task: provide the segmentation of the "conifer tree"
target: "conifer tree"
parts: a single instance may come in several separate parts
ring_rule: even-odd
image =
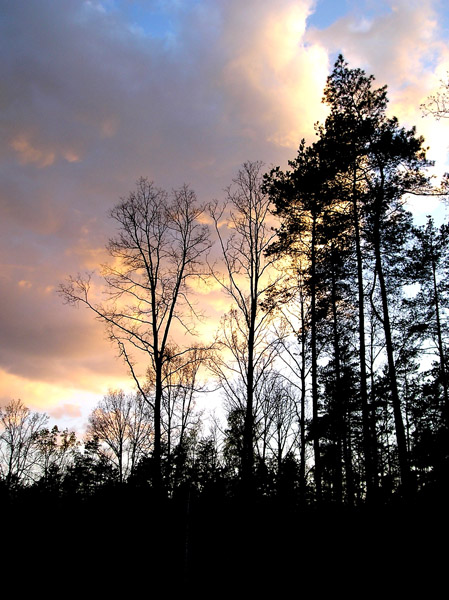
[[[426,189],[428,182],[423,170],[428,165],[422,145],[423,141],[414,131],[401,128],[397,120],[386,116],[387,99],[385,87],[374,89],[374,77],[368,76],[360,69],[351,69],[340,55],[325,87],[324,100],[330,107],[330,113],[323,127],[317,128],[318,141],[308,147],[302,142],[296,159],[289,163],[292,170],[285,173],[275,168],[267,178],[267,186],[282,220],[278,248],[291,255],[307,246],[307,273],[311,306],[311,369],[315,463],[315,479],[317,498],[321,497],[321,476],[319,434],[318,330],[333,324],[334,365],[336,381],[341,377],[339,328],[343,321],[337,306],[344,301],[336,296],[343,292],[344,271],[332,257],[335,249],[339,249],[346,265],[354,261],[357,296],[346,294],[357,308],[359,368],[359,389],[362,411],[366,488],[369,499],[375,497],[377,488],[376,443],[374,408],[369,402],[367,370],[366,327],[366,290],[371,289],[371,298],[378,298],[372,309],[382,328],[390,398],[393,411],[401,478],[405,491],[411,487],[405,433],[395,360],[395,350],[391,317],[391,290],[399,283],[387,280],[393,273],[392,265],[404,259],[406,235],[410,228],[410,219],[402,204],[405,194]],[[341,420],[341,411],[336,411],[334,418]]]

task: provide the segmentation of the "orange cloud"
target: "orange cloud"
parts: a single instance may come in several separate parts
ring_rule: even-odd
[[[311,1],[293,2],[285,0],[280,3],[265,5],[255,19],[255,27],[237,29],[232,22],[228,35],[233,37],[231,47],[237,48],[223,70],[223,83],[238,116],[245,124],[247,136],[254,137],[263,134],[266,140],[278,146],[296,148],[300,139],[313,133],[313,125],[319,117],[324,118],[327,109],[321,105],[322,92],[328,72],[328,56],[322,46],[306,47],[304,41],[307,19],[313,5]]]
[[[31,136],[25,133],[21,133],[12,138],[9,146],[18,154],[19,161],[22,165],[35,164],[40,168],[52,166],[55,162],[58,154],[69,163],[75,163],[81,160],[80,153],[72,148],[63,147],[50,149],[47,145],[40,143],[35,140],[31,140]]]
[[[31,288],[33,284],[30,281],[26,280],[21,280],[18,282],[18,286],[21,288]]]
[[[107,392],[110,387],[128,389],[132,388],[130,379],[125,377],[110,378],[106,383],[103,378],[90,374],[81,378],[78,386],[46,382],[19,376],[0,369],[0,401],[3,406],[13,399],[20,398],[30,409],[48,413],[57,420],[65,417],[76,418],[81,416],[82,412],[88,412],[101,397]]]
[[[11,147],[18,153],[21,164],[35,163],[40,167],[46,167],[52,165],[55,160],[55,153],[43,148],[39,148],[31,143],[26,134],[20,134],[11,141]]]

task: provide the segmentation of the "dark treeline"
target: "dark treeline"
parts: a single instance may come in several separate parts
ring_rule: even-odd
[[[324,125],[316,125],[316,141],[308,146],[303,140],[287,171],[276,168],[264,174],[262,163],[245,163],[227,191],[227,205],[197,206],[194,194],[186,185],[169,196],[146,179],[110,213],[120,230],[107,248],[114,261],[102,274],[109,298],[99,303],[91,293],[91,279],[73,278],[60,289],[66,302],[86,305],[105,325],[135,381],[134,395],[112,390],[92,412],[83,444],[71,432],[48,428],[48,416],[31,412],[18,400],[1,410],[1,497],[10,506],[43,506],[80,516],[90,525],[102,518],[106,537],[108,518],[129,526],[120,534],[130,542],[145,532],[148,555],[180,581],[217,573],[232,559],[232,569],[248,576],[259,560],[255,549],[264,547],[271,568],[319,570],[316,555],[325,539],[339,540],[340,551],[326,548],[326,562],[336,570],[347,568],[347,554],[356,547],[375,552],[372,541],[380,531],[406,547],[410,528],[419,536],[418,514],[437,520],[447,499],[449,418],[447,360],[449,244],[446,224],[416,226],[405,202],[407,195],[443,196],[446,188],[432,188],[422,139],[386,114],[387,93],[360,69],[350,69],[340,56],[327,82],[323,100],[331,109]],[[172,340],[176,326],[192,333],[197,315],[190,291],[197,281],[214,281],[229,298],[230,306],[210,344],[181,347]],[[210,421],[208,434],[194,400],[209,387],[203,374],[208,372],[224,398],[226,422]],[[212,261],[210,234],[201,217],[206,211],[214,226],[221,258]],[[370,554],[350,559],[364,574]],[[285,551],[294,537],[296,553]]]

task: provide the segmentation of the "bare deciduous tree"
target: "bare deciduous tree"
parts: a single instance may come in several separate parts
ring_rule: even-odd
[[[46,427],[49,418],[47,414],[32,412],[18,399],[10,402],[4,409],[0,409],[0,425],[2,430],[0,434],[0,467],[8,489],[16,483],[26,484],[32,481],[38,460],[36,437],[39,432]]]
[[[447,81],[440,80],[440,89],[434,94],[429,97],[426,103],[421,104],[421,108],[424,116],[431,115],[435,117],[438,120],[442,118],[449,118],[449,72]]]
[[[244,401],[244,428],[242,472],[244,480],[250,481],[253,467],[254,445],[255,392],[262,375],[271,364],[274,356],[274,344],[268,333],[270,311],[262,309],[262,304],[268,293],[278,282],[270,278],[270,271],[276,260],[274,256],[267,257],[266,252],[276,235],[270,225],[270,198],[262,191],[262,162],[246,162],[227,191],[227,204],[221,210],[216,203],[211,210],[217,236],[221,247],[222,263],[211,266],[212,275],[232,301],[233,307],[223,318],[216,348],[221,351],[212,362],[212,369],[221,381],[228,396],[239,402]],[[225,212],[229,205],[230,213],[226,223],[230,234],[227,238],[222,228]],[[239,394],[243,383],[244,397]]]
[[[185,185],[170,195],[143,177],[138,181],[136,191],[132,192],[112,210],[111,216],[118,224],[120,233],[108,243],[107,250],[113,261],[101,269],[106,291],[106,301],[96,302],[92,299],[90,277],[70,278],[67,284],[61,286],[61,294],[68,303],[85,305],[106,325],[109,337],[117,346],[130,371],[139,392],[152,408],[154,417],[154,449],[155,477],[159,479],[161,472],[161,410],[163,395],[163,371],[170,359],[166,349],[172,344],[171,335],[176,322],[191,334],[196,313],[190,298],[189,281],[202,274],[201,258],[210,245],[207,226],[199,222],[205,208],[197,206],[195,193]],[[154,374],[154,385],[150,388],[145,385],[147,368]],[[179,351],[179,357],[184,356],[185,348]],[[142,373],[142,362],[145,366]]]
[[[203,386],[199,382],[199,370],[204,361],[205,353],[204,349],[200,347],[194,347],[182,355],[178,346],[174,345],[166,348],[167,358],[163,370],[163,392],[161,422],[163,438],[166,444],[168,458],[176,444],[182,445],[188,432],[199,426],[201,413],[195,410],[195,397],[197,393],[203,391]],[[149,374],[150,383],[151,385],[151,375]]]
[[[296,391],[294,386],[280,372],[272,371],[267,376],[259,394],[258,403],[256,430],[259,431],[258,441],[260,458],[264,461],[269,457],[275,460],[278,474],[280,473],[282,461],[287,454],[296,452],[300,434],[298,418]]]
[[[99,443],[98,448],[100,453],[117,469],[119,481],[122,482],[130,475],[140,459],[150,453],[153,445],[153,436],[152,415],[148,405],[139,394],[134,395],[126,394],[121,390],[111,390],[100,402],[90,415],[87,435],[89,439],[97,439]]]

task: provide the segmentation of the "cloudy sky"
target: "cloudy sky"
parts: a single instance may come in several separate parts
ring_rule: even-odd
[[[138,177],[145,175],[167,190],[188,183],[196,192],[200,202],[223,198],[223,191],[244,161],[262,160],[267,165],[285,165],[294,156],[301,138],[313,139],[313,123],[324,120],[327,111],[321,103],[323,86],[338,54],[342,52],[351,67],[360,67],[375,75],[378,85],[389,84],[390,111],[405,126],[415,125],[425,137],[439,173],[448,169],[449,123],[421,117],[420,104],[437,88],[449,69],[449,13],[445,0],[57,0],[0,0],[0,406],[18,397],[31,408],[48,412],[58,423],[80,428],[91,408],[109,388],[124,386],[130,380],[104,336],[103,330],[88,311],[64,306],[55,289],[69,275],[95,268],[105,259],[104,246],[114,229],[107,212],[133,188]],[[413,206],[418,220],[437,207],[434,203]],[[204,296],[203,301],[211,312],[211,323],[218,313],[218,303]]]

